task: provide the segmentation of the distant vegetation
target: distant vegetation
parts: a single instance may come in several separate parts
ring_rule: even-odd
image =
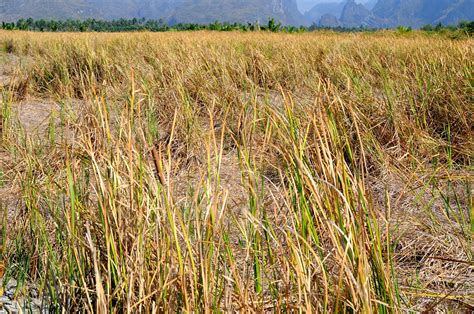
[[[183,23],[171,25],[162,20],[128,19],[111,20],[111,21],[91,19],[83,20],[46,20],[42,19],[36,20],[31,18],[27,19],[21,19],[16,22],[2,22],[1,28],[5,30],[21,30],[45,32],[129,32],[146,31],[155,32],[178,31],[197,31],[201,30],[224,31],[257,31],[288,32],[290,33],[312,31],[320,29],[332,30],[342,32],[369,31],[373,31],[373,28],[359,27],[354,28],[342,27],[330,28],[332,27],[322,27],[315,24],[311,26],[307,27],[284,26],[279,22],[274,19],[270,19],[268,23],[260,25],[258,22],[252,23],[230,23],[217,21],[209,24]],[[435,25],[426,25],[420,29],[431,32],[460,32],[468,34],[474,34],[474,21],[464,21],[455,26],[446,26],[441,24]],[[403,34],[412,31],[411,27],[400,26],[396,29]]]
[[[421,30],[431,32],[432,32],[455,31],[460,30],[464,31],[469,34],[473,34],[474,32],[474,21],[462,21],[457,25],[459,26],[447,26],[443,25],[440,23],[434,26],[429,24],[422,27]]]
[[[236,30],[247,31],[267,30],[277,32],[277,31],[300,32],[307,30],[303,27],[285,26],[273,19],[269,20],[268,23],[261,25],[258,23],[249,23],[245,24],[239,23],[224,23],[217,21],[209,24],[187,23],[182,23],[171,25],[162,20],[151,20],[132,18],[134,19],[122,19],[109,21],[92,19],[82,20],[34,20],[30,18],[28,19],[21,19],[16,22],[8,23],[2,22],[2,28],[8,30],[22,30],[52,32],[124,32],[147,31],[155,32],[178,31],[195,31],[202,30],[225,31],[232,31]]]

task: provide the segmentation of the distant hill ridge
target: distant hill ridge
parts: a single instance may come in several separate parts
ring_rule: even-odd
[[[390,28],[402,25],[418,28],[424,25],[441,23],[447,25],[456,24],[463,20],[474,20],[474,0],[380,0],[363,5],[352,0],[338,1],[318,4],[311,10],[306,13],[306,17],[312,22],[324,26],[325,21],[330,20],[334,23],[332,19],[336,18],[338,25],[346,27],[359,27]],[[326,14],[324,20],[320,18]],[[333,16],[329,17],[327,13]]]
[[[258,21],[265,22],[272,17],[286,24],[298,25],[304,22],[304,18],[297,8],[296,0],[0,0],[0,20],[7,21],[13,21],[18,19],[31,17],[35,19],[84,19],[91,18],[104,19],[135,18],[162,19],[173,22],[209,23],[214,21],[231,22],[253,22]]]
[[[474,0],[365,0],[363,5],[361,1],[347,0],[313,0],[316,5],[303,16],[298,10],[296,0],[0,0],[0,21],[14,21],[21,18],[48,19],[83,19],[92,18],[108,20],[123,18],[133,18],[162,19],[169,23],[211,23],[215,21],[228,22],[267,22],[271,17],[287,25],[307,25],[313,23],[330,26],[387,28],[401,25],[419,27],[426,24],[456,24],[462,20],[474,20]],[[307,7],[308,0],[303,0]]]

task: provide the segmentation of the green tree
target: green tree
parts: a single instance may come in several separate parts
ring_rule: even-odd
[[[279,32],[281,29],[281,23],[277,23],[274,18],[273,18],[268,21],[268,30],[272,32]]]

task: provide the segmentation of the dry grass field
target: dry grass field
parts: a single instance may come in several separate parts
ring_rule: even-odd
[[[474,310],[474,213],[473,204],[474,166],[474,39],[455,40],[416,32],[403,35],[389,31],[372,33],[342,34],[327,32],[296,34],[193,32],[153,34],[52,34],[0,31],[0,173],[1,261],[3,282],[17,281],[10,299],[26,301],[33,297],[41,299],[41,306],[53,312],[342,312],[381,313],[404,312],[470,312]]]

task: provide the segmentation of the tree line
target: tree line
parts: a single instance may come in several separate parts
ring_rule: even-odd
[[[42,19],[36,20],[29,18],[27,19],[20,19],[15,22],[2,22],[1,28],[5,30],[21,30],[47,32],[125,32],[148,31],[154,32],[211,30],[218,31],[233,31],[237,30],[248,31],[267,30],[275,32],[283,31],[292,32],[302,32],[308,29],[304,27],[284,26],[274,19],[270,19],[266,24],[261,25],[257,22],[253,23],[223,23],[218,21],[208,24],[186,23],[180,23],[171,25],[162,20],[151,20],[134,18],[130,19],[106,20],[86,19],[88,20],[46,20]]]
[[[163,20],[148,20],[144,18],[140,18],[112,20],[111,21],[91,19],[83,20],[48,20],[27,18],[29,19],[20,19],[15,22],[1,22],[1,29],[8,30],[18,30],[48,32],[130,32],[145,31],[156,32],[179,31],[197,31],[201,30],[224,31],[260,31],[283,32],[293,33],[300,32],[313,31],[319,29],[328,29],[343,32],[368,31],[374,31],[375,29],[366,27],[350,28],[340,27],[334,28],[322,27],[315,24],[308,27],[302,26],[284,26],[274,19],[270,19],[266,24],[254,23],[230,23],[217,21],[209,24],[185,23],[169,24]],[[474,32],[474,21],[464,21],[455,26],[445,26],[441,24],[435,25],[427,25],[421,28],[422,31],[433,32],[460,31],[472,35]],[[411,27],[402,29],[411,31]]]

